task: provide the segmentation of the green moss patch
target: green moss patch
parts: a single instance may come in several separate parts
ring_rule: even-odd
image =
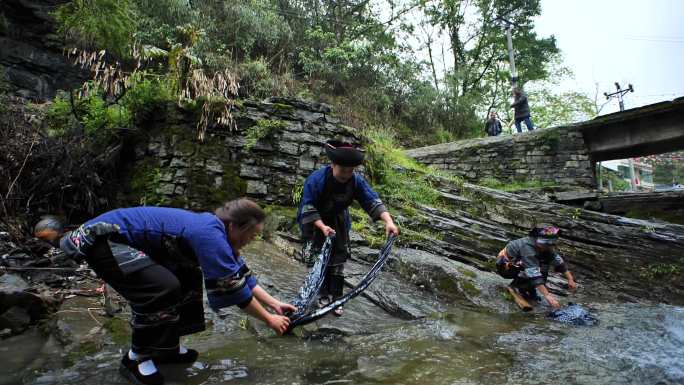
[[[125,345],[129,343],[131,334],[129,323],[118,317],[114,317],[107,320],[103,325],[105,329],[109,332],[112,339],[116,344]]]

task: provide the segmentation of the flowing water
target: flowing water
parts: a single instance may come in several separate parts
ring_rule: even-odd
[[[601,321],[596,327],[574,327],[548,321],[541,313],[529,314],[521,313],[503,314],[468,306],[442,303],[425,293],[425,301],[435,310],[430,316],[416,320],[404,320],[393,317],[362,296],[347,304],[343,318],[327,317],[318,323],[297,329],[293,336],[279,337],[256,321],[250,321],[241,313],[231,310],[221,318],[213,317],[207,331],[189,337],[185,343],[201,352],[200,360],[191,367],[166,367],[162,369],[168,384],[216,385],[227,384],[684,384],[684,308],[661,305],[626,304],[599,299],[579,298]],[[66,359],[61,347],[54,339],[33,331],[0,342],[0,384],[127,384],[117,373],[119,357],[128,348],[124,342],[112,342],[80,359]],[[261,273],[260,284],[282,298],[292,298],[306,270],[265,243],[261,243],[250,250],[252,269]],[[87,332],[98,325],[86,313],[74,313],[71,318],[73,330]]]

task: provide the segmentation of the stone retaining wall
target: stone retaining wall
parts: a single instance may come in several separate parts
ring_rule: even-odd
[[[503,182],[515,182],[538,181],[549,183],[587,187],[595,187],[595,179],[588,151],[581,132],[577,127],[559,127],[510,136],[504,136],[467,140],[420,148],[407,151],[408,155],[423,163],[451,172],[462,177],[468,181],[477,182],[487,178],[494,178]]]
[[[210,209],[224,201],[241,196],[249,196],[264,202],[291,206],[296,190],[300,189],[306,176],[316,169],[328,163],[323,147],[326,140],[336,138],[355,143],[359,141],[354,129],[340,124],[338,120],[330,116],[331,109],[328,105],[281,98],[272,98],[263,102],[245,102],[234,115],[238,130],[214,127],[209,129],[203,144],[196,139],[196,116],[189,111],[180,110],[159,115],[164,120],[153,123],[149,129],[148,138],[139,142],[135,148],[135,157],[130,174],[130,190],[126,195],[129,204],[164,204],[195,209]],[[246,134],[260,123],[264,126],[272,128],[272,132],[248,149]]]

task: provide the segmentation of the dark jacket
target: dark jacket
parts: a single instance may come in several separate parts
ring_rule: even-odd
[[[485,126],[485,132],[490,136],[498,136],[502,131],[502,126],[500,120],[496,118],[492,119],[490,119],[486,121]]]
[[[381,214],[387,210],[378,195],[361,175],[354,173],[352,178],[346,183],[350,185],[352,192],[350,199],[345,199],[338,201],[322,201],[326,191],[327,182],[333,177],[331,166],[326,166],[311,174],[306,180],[304,186],[301,203],[297,215],[297,220],[300,225],[300,227],[313,222],[325,216],[333,216],[339,213],[344,215],[345,228],[348,232],[351,228],[351,222],[348,211],[348,208],[355,199],[373,220],[379,219]]]
[[[522,91],[519,96],[516,97],[513,104],[511,104],[511,107],[514,108],[515,113],[514,115],[515,119],[522,119],[530,117],[530,112],[527,95]]]
[[[537,286],[545,283],[548,273],[550,267],[554,267],[556,272],[564,273],[567,269],[564,261],[561,256],[554,252],[546,253],[540,253],[534,246],[534,240],[529,237],[514,240],[508,243],[505,249],[509,259],[516,265],[520,267],[519,278],[531,281],[532,286]]]

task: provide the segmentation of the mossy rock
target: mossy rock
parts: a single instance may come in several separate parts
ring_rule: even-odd
[[[131,332],[130,327],[128,322],[118,317],[114,317],[109,319],[105,322],[103,326],[109,333],[113,342],[120,345],[125,345],[129,343],[131,336]]]
[[[474,272],[463,268],[459,268],[458,271],[467,277],[473,279],[477,278],[477,274]]]
[[[199,208],[207,210],[212,210],[228,201],[244,196],[247,189],[247,182],[238,176],[239,170],[230,162],[222,162],[223,172],[221,175],[222,181],[220,186],[216,188],[214,179],[215,175],[207,173],[202,170],[188,172],[187,176],[188,182],[185,193],[180,196],[174,196],[169,202],[171,206],[178,207],[190,207],[194,204],[199,204]]]
[[[73,365],[74,364],[83,358],[91,356],[102,350],[102,343],[92,340],[88,340],[80,343],[74,347],[67,353],[66,360],[69,365]]]
[[[439,292],[446,294],[461,294],[461,289],[458,281],[451,276],[440,277],[436,278],[433,282],[433,289]]]
[[[626,217],[640,219],[650,220],[653,218],[668,222],[677,224],[684,225],[684,210],[674,210],[666,211],[662,210],[636,209],[636,208],[628,211],[625,215]]]
[[[467,280],[463,280],[462,282],[461,280],[461,287],[464,292],[469,296],[472,297],[480,295],[481,293],[480,289],[477,288],[472,282]]]
[[[148,158],[135,164],[130,174],[129,180],[129,188],[125,198],[126,203],[136,205],[145,204],[152,205],[168,203],[164,197],[157,193],[157,188],[159,187],[161,171],[156,160],[152,158]]]
[[[286,112],[290,113],[295,111],[296,108],[294,106],[286,104],[280,103],[273,103],[272,105],[275,110],[281,112]]]
[[[544,143],[550,147],[552,151],[557,151],[560,146],[561,137],[560,132],[556,129],[547,129],[549,130],[544,130],[540,137]]]
[[[298,228],[296,220],[297,208],[295,207],[272,205],[268,205],[264,207],[264,211],[266,212],[267,216],[264,226],[263,235],[265,239],[270,239],[276,231],[282,231],[292,233],[294,234],[298,232]]]

